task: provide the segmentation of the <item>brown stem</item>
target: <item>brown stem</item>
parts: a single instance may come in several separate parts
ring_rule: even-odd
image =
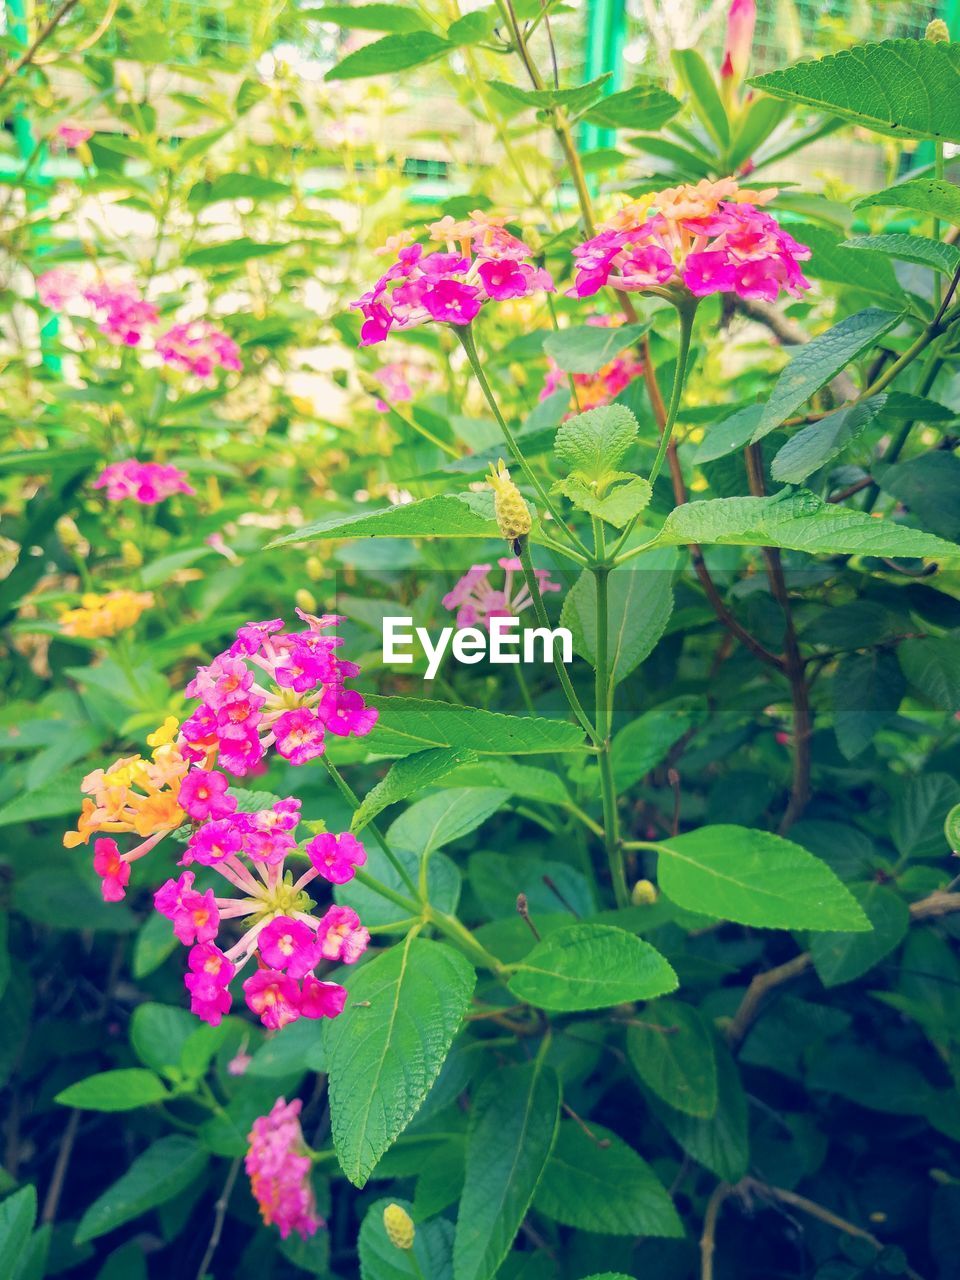
[[[734,1192],[734,1188],[725,1182],[720,1182],[714,1190],[708,1202],[705,1214],[702,1236],[700,1242],[701,1266],[701,1280],[714,1280],[713,1260],[715,1249],[716,1231],[719,1215],[723,1205],[729,1196]]]
[[[213,1228],[204,1255],[197,1273],[196,1280],[203,1280],[210,1267],[221,1237],[230,1196],[238,1175],[242,1158],[238,1156],[234,1160],[231,1165],[221,1194],[216,1203]]]
[[[63,1131],[50,1183],[41,1214],[41,1224],[49,1224],[55,1221],[57,1211],[82,1112],[78,1110],[72,1110]]]
[[[5,88],[12,78],[32,62],[37,52],[50,37],[66,16],[77,4],[79,0],[66,0],[54,13],[29,46],[0,76],[0,93]]]
[[[861,491],[872,486],[875,482],[872,476],[867,476],[840,491],[827,497],[826,501],[829,503],[839,503]]]

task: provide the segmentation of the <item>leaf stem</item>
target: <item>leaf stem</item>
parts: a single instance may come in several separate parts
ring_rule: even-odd
[[[603,523],[596,519],[594,526],[598,564],[593,570],[596,587],[596,638],[595,714],[600,753],[598,757],[603,813],[604,840],[613,890],[618,908],[628,905],[629,898],[624,871],[616,790],[611,757],[611,711],[613,676],[609,668],[609,603],[608,582],[610,567],[603,562],[605,554]]]
[[[418,890],[406,869],[390,847],[374,821],[370,821],[367,825],[384,854],[400,878],[414,896],[413,910],[417,910]],[[355,811],[360,807],[360,800],[332,762],[324,754],[321,758],[328,772],[343,796]],[[412,905],[405,901],[397,905]]]

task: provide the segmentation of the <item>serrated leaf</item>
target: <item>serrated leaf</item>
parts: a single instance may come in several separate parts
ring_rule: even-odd
[[[428,29],[389,34],[350,53],[325,74],[325,81],[335,81],[391,74],[433,61],[457,46]]]
[[[405,940],[342,979],[348,991],[347,1009],[326,1030],[333,1143],[342,1169],[352,1183],[362,1187],[378,1162],[418,1110],[440,1070],[469,1003],[476,975],[465,957],[445,944],[409,936]]]
[[[603,496],[598,496],[598,490],[602,486],[589,484],[581,478],[579,473],[575,473],[554,485],[555,491],[561,492],[578,508],[621,529],[648,506],[652,497],[652,490],[648,481],[641,477],[632,477],[625,483],[611,487],[603,486]],[[614,473],[618,476],[628,473]]]
[[[516,716],[442,702],[428,702],[421,699],[372,695],[366,700],[379,711],[379,719],[373,731],[363,740],[370,751],[376,754],[403,756],[429,748],[451,747],[473,751],[479,755],[541,754],[556,751],[575,751],[584,749],[583,731],[567,721],[525,716]]]
[[[955,854],[960,850],[960,804],[952,807],[947,814],[944,824],[944,833],[946,841]]]
[[[337,4],[325,5],[312,11],[312,16],[315,21],[332,23],[345,28],[401,33],[429,30],[428,23],[419,12],[402,4],[394,2],[390,3]]]
[[[612,764],[618,792],[623,792],[664,761],[672,747],[695,725],[702,724],[708,714],[705,699],[691,696],[685,696],[653,708],[619,730],[612,742]]]
[[[934,269],[948,276],[952,275],[960,265],[960,249],[956,245],[913,234],[893,233],[889,234],[858,236],[844,242],[844,246],[859,253],[880,253],[899,260]]]
[[[601,98],[605,84],[610,80],[613,72],[605,72],[598,78],[581,86],[565,89],[526,89],[497,80],[488,81],[489,87],[505,102],[515,107],[534,107],[541,111],[548,111],[560,107],[574,116],[583,111]]]
[[[176,1006],[168,1006],[148,1001],[138,1006],[134,1011],[130,1025],[130,1041],[138,1057],[145,1066],[162,1073],[178,1066],[182,1049],[188,1038],[197,1028],[197,1020],[187,1009]]]
[[[37,1194],[34,1186],[26,1185],[5,1198],[0,1204],[0,1275],[13,1277],[17,1264],[30,1237],[37,1213]]]
[[[628,1025],[626,1043],[627,1053],[634,1068],[647,1087],[674,1109],[690,1115],[709,1118],[717,1108],[717,1070],[713,1031],[697,1009],[678,1000],[662,999],[651,1004]]]
[[[594,124],[609,128],[628,128],[644,131],[657,131],[681,109],[681,102],[652,79],[645,78],[628,89],[607,95],[585,112],[584,118]]]
[[[960,802],[960,785],[949,775],[942,773],[927,773],[904,781],[895,797],[890,819],[890,834],[899,853],[905,857],[944,857],[946,852],[943,831],[945,816],[953,806]]]
[[[665,545],[708,544],[780,547],[815,554],[840,554],[890,557],[951,559],[960,556],[960,547],[933,535],[835,504],[828,504],[810,492],[785,490],[768,498],[729,498],[690,502],[673,510],[660,531],[643,550]]]
[[[940,449],[921,454],[904,462],[887,467],[878,477],[881,488],[904,504],[919,523],[937,535],[952,539],[960,537],[960,458],[948,451]]]
[[[845,244],[843,234],[830,227],[808,222],[790,225],[792,236],[811,250],[811,258],[803,264],[804,275],[814,279],[847,286],[876,296],[889,304],[901,300],[904,290],[897,278],[889,258],[882,254],[865,248],[856,251]]]
[[[915,688],[942,710],[953,713],[960,707],[960,637],[952,635],[941,637],[928,637],[903,641],[897,647],[897,657],[904,675]]]
[[[694,1117],[673,1109],[655,1097],[651,1098],[652,1109],[674,1139],[691,1158],[725,1181],[736,1182],[747,1172],[750,1156],[747,1103],[737,1066],[726,1046],[715,1038],[717,1067],[718,1105],[711,1118]]]
[[[607,625],[608,666],[615,683],[622,681],[651,653],[663,634],[673,608],[672,567],[635,570],[625,568],[609,573],[607,588],[608,594]],[[592,571],[585,570],[566,596],[561,613],[561,623],[570,629],[575,650],[595,667],[597,660],[597,583]]]
[[[459,766],[477,759],[472,751],[452,747],[442,747],[426,750],[400,760],[392,765],[385,776],[366,795],[351,821],[351,831],[359,832],[384,809],[433,784]]]
[[[845,655],[838,664],[831,686],[835,734],[840,751],[847,760],[853,760],[867,748],[879,730],[893,718],[905,691],[905,683],[893,654],[883,650],[874,650],[868,653]]]
[[[812,106],[879,133],[897,138],[921,138],[960,142],[960,50],[954,43],[898,39],[858,46],[815,60],[805,60],[788,68],[752,78],[748,83],[768,94]]]
[[[635,935],[613,926],[583,923],[567,926],[551,934],[538,943],[513,972],[508,983],[510,991],[520,999],[540,1008],[564,1012],[610,1007],[621,1003],[654,998],[676,988],[677,978],[671,966],[657,950]]]
[[[901,320],[902,314],[876,308],[869,308],[845,319],[801,348],[781,373],[765,405],[752,439],[756,443],[779,426],[853,360],[869,349]]]
[[[637,342],[650,328],[650,321],[644,322],[613,327],[585,325],[558,330],[549,334],[544,340],[543,349],[563,371],[576,374],[596,374],[623,350]],[[615,467],[619,459],[608,461],[608,467]],[[604,408],[580,416],[587,417],[591,413],[604,413]],[[608,406],[615,409],[622,406]]]
[[[888,207],[903,208],[932,215],[955,225],[960,225],[960,190],[952,183],[937,178],[915,178],[862,198],[853,206],[857,210],[872,207]]]
[[[869,933],[826,932],[817,934],[811,939],[810,950],[815,968],[825,987],[832,987],[853,981],[869,971],[897,946],[906,934],[910,921],[909,909],[905,901],[893,890],[877,883],[864,886],[853,886],[852,890],[872,927]]]
[[[112,1112],[131,1110],[161,1101],[170,1095],[163,1082],[154,1072],[137,1068],[128,1068],[98,1073],[67,1087],[55,1096],[55,1101],[63,1105],[85,1110]]]
[[[792,842],[768,832],[731,825],[720,824],[656,841],[659,853],[658,880],[663,892],[676,904],[688,910],[742,924],[767,928],[825,930],[867,930],[870,926],[858,903],[826,863]]]
[[[742,450],[750,442],[762,416],[764,406],[760,404],[748,405],[709,427],[704,439],[697,449],[693,459],[697,463],[706,463]]]
[[[538,1060],[532,1063],[492,1071],[478,1091],[471,1109],[471,1125],[467,1143],[465,1184],[458,1215],[454,1246],[454,1280],[493,1280],[529,1208],[557,1135],[561,1089],[556,1074]]]
[[[151,912],[138,932],[134,945],[132,968],[134,977],[140,979],[155,971],[168,956],[172,954],[179,944],[170,921],[156,912]]]
[[[840,409],[817,422],[808,425],[797,432],[781,447],[771,463],[771,474],[776,481],[799,484],[845,450],[852,443],[873,423],[884,408],[885,396],[879,395]]]
[[[615,1133],[591,1120],[589,1135],[573,1119],[561,1122],[554,1150],[544,1169],[534,1200],[534,1207],[548,1218],[579,1230],[611,1235],[678,1238],[683,1235],[683,1227],[668,1193],[650,1166]]]
[[[105,1234],[172,1199],[192,1183],[203,1171],[210,1157],[192,1138],[181,1135],[171,1135],[160,1139],[134,1160],[127,1171],[85,1211],[74,1237],[74,1244],[82,1244]]]
[[[328,516],[269,542],[268,548],[312,540],[363,537],[465,537],[500,538],[496,521],[478,513],[467,499],[451,495],[435,495],[416,502],[389,507],[374,511],[362,511]]]
[[[391,1204],[396,1204],[413,1216],[415,1211],[409,1201],[397,1198],[386,1198],[375,1201],[366,1212],[357,1242],[361,1280],[412,1280],[410,1261],[405,1251],[398,1250],[387,1237],[383,1220],[384,1209]],[[417,1221],[412,1253],[421,1274],[434,1280],[452,1280],[453,1224],[446,1219],[438,1218],[428,1222]]]
[[[560,425],[556,435],[555,446],[556,457],[571,471],[578,473],[585,479],[598,480],[615,470],[634,442],[638,431],[638,423],[631,411],[624,406],[613,404],[573,416]]]
[[[414,853],[420,858],[427,858],[437,849],[472,832],[480,826],[510,798],[509,789],[491,788],[447,788],[413,804],[392,823],[387,832],[386,839],[391,848],[402,848]]]

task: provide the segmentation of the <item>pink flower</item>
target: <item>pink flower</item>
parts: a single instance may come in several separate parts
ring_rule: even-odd
[[[323,957],[329,960],[350,964],[354,963],[366,949],[370,940],[369,932],[361,926],[358,916],[351,908],[333,905],[319,921],[317,935]]]
[[[72,122],[63,122],[56,129],[55,136],[67,149],[73,149],[89,140],[93,136],[94,130],[88,126]]]
[[[425,253],[423,244],[397,245],[397,259],[367,292],[352,305],[362,312],[361,346],[381,342],[393,328],[406,329],[432,320],[457,326],[468,325],[488,301],[530,296],[536,291],[553,291],[551,275],[531,263],[532,250],[505,228],[503,220],[475,211],[463,222],[447,217],[430,227],[431,240],[445,244],[445,250]]]
[[[324,727],[315,712],[305,707],[282,714],[275,724],[276,748],[279,754],[295,765],[300,765],[324,753]]]
[[[728,12],[726,42],[720,77],[738,84],[742,82],[747,73],[753,41],[756,18],[756,0],[731,0]]]
[[[593,294],[606,284],[623,291],[660,291],[681,288],[697,297],[730,291],[746,299],[776,300],[781,289],[798,298],[809,286],[798,265],[811,251],[784,232],[775,219],[756,206],[773,198],[777,191],[742,191],[731,178],[672,188],[636,199],[618,212],[594,237],[575,248],[576,278],[570,295],[582,298]]]
[[[76,273],[66,268],[53,268],[38,276],[36,282],[38,298],[42,305],[56,311],[61,311],[81,295],[82,287],[80,279]]]
[[[396,361],[383,366],[372,375],[384,388],[384,398],[376,401],[377,410],[388,413],[391,404],[398,404],[411,401],[414,397],[414,388],[429,385],[433,377],[431,371],[423,366],[406,361]]]
[[[238,371],[243,368],[238,344],[225,333],[206,321],[176,324],[156,339],[155,349],[165,363],[204,379],[211,377],[217,368]]]
[[[335,834],[331,833],[321,833],[312,838],[304,847],[314,867],[322,878],[332,883],[339,884],[345,883],[354,878],[356,867],[366,864],[366,853],[361,843],[350,833]]]
[[[336,983],[319,980],[309,975],[304,981],[300,1001],[300,1011],[302,1016],[313,1019],[321,1017],[335,1018],[341,1014],[346,1002],[347,992],[345,988]]]
[[[101,889],[104,902],[116,902],[125,898],[125,890],[130,878],[130,867],[128,862],[123,860],[115,840],[107,838],[100,838],[95,841],[93,865],[96,872],[102,879]]]
[[[130,281],[115,285],[102,283],[87,287],[83,292],[83,296],[92,307],[99,320],[99,330],[112,341],[128,346],[138,346],[147,327],[157,323],[159,316],[156,306],[142,298],[136,287]]]
[[[154,505],[177,493],[192,495],[196,492],[188,483],[186,473],[176,467],[151,462],[142,463],[132,458],[121,462],[110,464],[102,471],[93,484],[94,489],[105,488],[108,501],[119,501],[132,499],[144,505]]]
[[[175,934],[184,945],[190,945],[195,942],[208,942],[216,937],[219,926],[219,914],[213,890],[208,888],[203,894],[193,889],[194,876],[192,872],[185,872],[177,881],[169,880],[155,893],[154,902],[156,909],[172,920]]]
[[[235,855],[241,850],[243,843],[243,832],[241,824],[229,817],[206,822],[190,836],[182,861],[185,865],[195,861],[206,866],[213,866]]]
[[[189,972],[185,975],[184,982],[191,998],[191,1012],[216,1027],[231,1007],[232,999],[227,989],[235,973],[235,967],[221,950],[210,941],[193,946],[188,957]]]
[[[317,1213],[315,1198],[310,1179],[311,1162],[299,1122],[301,1103],[298,1098],[288,1104],[283,1098],[278,1098],[268,1115],[256,1119],[248,1138],[249,1146],[244,1165],[250,1180],[252,1193],[260,1208],[261,1217],[266,1225],[276,1225],[284,1240],[294,1230],[304,1238],[315,1233],[323,1224]]]
[[[257,940],[260,954],[267,966],[272,969],[285,970],[289,978],[302,979],[315,967],[321,957],[315,931],[301,921],[284,916],[277,916],[260,933]]]
[[[225,819],[234,813],[237,807],[237,799],[227,794],[229,780],[224,774],[194,767],[180,783],[178,802],[194,822],[202,822],[212,819]]]
[[[300,1017],[300,990],[296,981],[280,972],[268,968],[258,970],[242,984],[248,1007],[260,1017],[264,1026],[271,1030],[278,1030]]]
[[[369,733],[376,723],[379,714],[377,710],[368,706],[360,694],[354,690],[332,687],[325,691],[319,706],[319,715],[326,729],[338,736],[363,736]]]
[[[491,565],[473,565],[442,600],[443,606],[449,610],[457,610],[457,626],[462,627],[482,625],[489,628],[490,618],[516,616],[531,605],[533,600],[522,575],[522,565],[518,559],[502,558],[497,563],[504,571],[503,587],[499,590],[494,588],[490,580]],[[553,583],[547,570],[535,570],[541,593],[561,590],[560,584]]]

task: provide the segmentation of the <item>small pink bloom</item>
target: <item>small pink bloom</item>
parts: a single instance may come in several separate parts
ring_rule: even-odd
[[[343,884],[354,878],[356,867],[366,864],[366,854],[362,845],[350,832],[338,835],[331,833],[321,833],[312,838],[304,847],[314,867],[322,878],[332,883]]]
[[[189,972],[185,976],[184,981],[191,998],[191,1012],[216,1027],[231,1007],[232,999],[227,988],[235,972],[235,967],[220,949],[210,941],[197,944],[191,949],[188,959]]]
[[[211,941],[216,937],[219,926],[219,915],[213,890],[209,889],[201,893],[192,888],[194,877],[193,872],[185,872],[178,881],[169,880],[154,894],[155,909],[172,920],[175,934],[184,945]]]
[[[93,865],[96,872],[102,879],[101,890],[105,902],[116,902],[125,898],[125,890],[130,878],[131,871],[128,862],[124,861],[115,840],[106,838],[100,838],[95,841]]]
[[[243,846],[243,830],[241,824],[231,818],[223,818],[208,822],[194,831],[188,842],[183,860],[184,864],[194,861],[206,866],[213,866],[238,853]]]
[[[196,492],[187,482],[187,474],[176,467],[151,462],[142,463],[132,458],[121,462],[110,464],[102,471],[93,484],[94,489],[105,489],[108,500],[113,501],[135,500],[143,505],[154,505],[177,493],[192,495]]]
[[[207,322],[196,321],[191,323],[176,324],[157,338],[155,349],[165,363],[204,379],[211,377],[217,368],[238,371],[243,368],[237,343],[225,333]]]
[[[56,129],[56,137],[67,149],[73,149],[89,140],[93,136],[94,130],[88,126],[71,122],[63,122]]]
[[[747,72],[752,48],[756,18],[756,0],[731,0],[728,12],[726,43],[720,75],[725,79],[731,79],[736,83],[741,83]]]
[[[160,316],[156,306],[141,297],[138,289],[130,281],[117,284],[101,283],[84,288],[83,296],[98,315],[100,331],[112,341],[127,346],[138,346],[147,328],[157,323]]]
[[[316,935],[310,927],[301,921],[278,915],[258,935],[257,942],[260,953],[264,961],[271,969],[285,970],[289,978],[302,979],[315,967],[321,957]]]
[[[334,1018],[341,1014],[345,1006],[347,995],[346,989],[338,984],[319,980],[309,975],[304,981],[300,1003],[301,1016],[312,1019],[323,1017]]]
[[[361,926],[359,918],[351,908],[340,906],[332,906],[319,921],[317,935],[323,958],[352,965],[363,953],[370,942],[369,932]]]
[[[339,737],[351,734],[362,736],[370,732],[378,718],[378,711],[374,708],[368,707],[362,696],[356,690],[337,688],[330,688],[323,694],[319,709],[319,714],[325,728]]]
[[[275,724],[276,748],[279,754],[295,765],[300,765],[323,754],[324,750],[324,724],[313,711],[305,706],[280,715]]]
[[[227,794],[229,779],[222,773],[195,768],[189,772],[180,784],[178,802],[194,822],[202,822],[212,819],[225,819],[234,813],[237,807],[237,799]]]
[[[42,305],[56,311],[61,311],[81,295],[82,284],[76,273],[66,268],[53,268],[38,276],[36,282],[38,298]]]
[[[248,1007],[261,1018],[263,1025],[271,1030],[278,1030],[296,1020],[300,1015],[299,1003],[300,991],[296,981],[280,972],[272,969],[259,969],[242,984]]]
[[[258,1204],[265,1225],[276,1225],[284,1240],[295,1230],[304,1238],[315,1233],[323,1224],[317,1213],[316,1203],[310,1179],[311,1163],[299,1121],[301,1103],[298,1098],[289,1103],[279,1097],[268,1115],[256,1119],[248,1138],[249,1146],[244,1165],[250,1180],[252,1193]]]

